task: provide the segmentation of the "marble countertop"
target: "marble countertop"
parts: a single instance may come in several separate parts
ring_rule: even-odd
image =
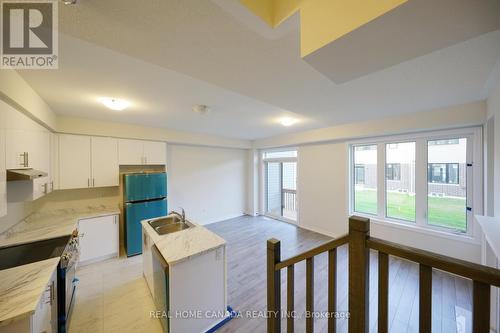
[[[101,206],[96,207],[89,207],[80,210],[68,209],[39,213],[35,213],[23,220],[4,232],[0,234],[0,248],[3,247],[59,237],[71,234],[76,227],[79,219],[82,219],[116,214],[120,213],[118,207],[112,208]]]
[[[485,238],[488,243],[495,254],[496,257],[500,259],[500,219],[491,217],[485,216],[476,215],[475,217],[477,222],[479,223],[483,232]]]
[[[200,225],[188,220],[194,227],[180,231],[164,235],[158,235],[154,229],[146,221],[142,221],[143,228],[156,246],[168,264],[173,265],[188,259],[224,245],[227,244],[225,240],[211,231]]]
[[[7,325],[16,320],[30,315],[34,313],[38,305],[50,279],[59,262],[59,258],[52,258],[47,260],[37,262],[8,269],[0,270],[0,327]]]

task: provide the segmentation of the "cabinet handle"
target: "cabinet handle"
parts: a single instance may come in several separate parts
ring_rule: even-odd
[[[45,183],[42,185],[43,189],[43,193],[46,194],[48,193],[48,185],[49,184]]]
[[[25,152],[19,155],[19,156],[23,158],[23,160],[21,164],[20,162],[20,166],[24,167],[28,167],[28,154],[29,153]]]
[[[92,181],[92,186],[95,187],[95,178],[93,178]]]
[[[88,178],[88,187],[90,187],[90,178]]]
[[[27,152],[25,152],[26,156],[25,154],[26,158],[26,163],[25,167],[29,167],[29,153]]]

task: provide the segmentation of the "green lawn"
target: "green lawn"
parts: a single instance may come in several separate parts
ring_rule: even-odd
[[[447,227],[464,231],[466,230],[466,199],[441,197],[433,197],[429,196],[428,203],[428,220],[430,224]],[[387,193],[387,216],[394,218],[412,221],[415,221],[415,197],[407,194],[394,192]],[[376,191],[368,190],[355,191],[355,211],[373,214],[377,214]]]

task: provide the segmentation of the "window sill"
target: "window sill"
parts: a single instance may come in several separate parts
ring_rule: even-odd
[[[481,244],[480,240],[472,235],[466,234],[456,234],[431,228],[432,227],[427,228],[416,225],[412,225],[408,223],[391,220],[382,220],[375,216],[367,214],[363,214],[356,212],[352,212],[351,215],[356,215],[368,218],[370,219],[370,221],[378,225],[415,232],[452,240],[459,241],[472,244],[479,245]]]

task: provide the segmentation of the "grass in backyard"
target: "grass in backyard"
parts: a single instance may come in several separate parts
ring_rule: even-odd
[[[428,201],[428,218],[429,224],[439,226],[466,231],[466,200],[461,198],[435,197],[429,196]],[[389,217],[411,221],[415,221],[415,197],[404,193],[392,192],[387,193],[387,216]],[[372,214],[377,214],[377,192],[372,190],[357,190],[355,193],[355,211]]]

